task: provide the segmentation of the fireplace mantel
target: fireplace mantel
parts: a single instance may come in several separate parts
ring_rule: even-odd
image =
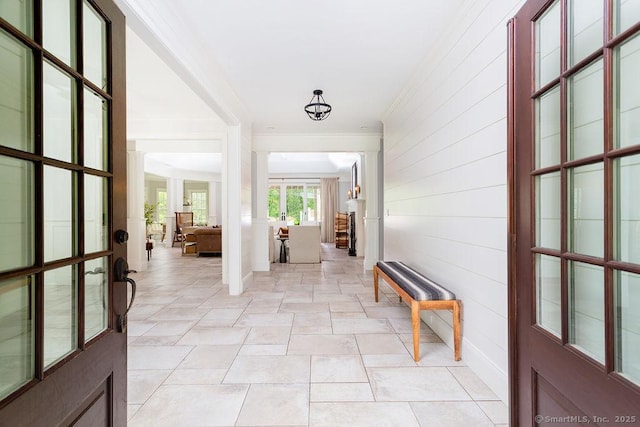
[[[346,201],[347,211],[355,213],[356,256],[364,256],[365,241],[364,218],[366,204],[365,199],[350,199]]]

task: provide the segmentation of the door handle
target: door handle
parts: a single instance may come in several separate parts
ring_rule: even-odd
[[[132,279],[128,277],[128,273],[137,273],[137,271],[129,269],[126,260],[121,257],[116,260],[114,267],[114,281],[119,282],[126,282],[131,284],[132,292],[131,299],[124,313],[117,316],[117,330],[120,334],[126,331],[127,323],[127,315],[131,308],[135,299],[136,291],[136,282]]]

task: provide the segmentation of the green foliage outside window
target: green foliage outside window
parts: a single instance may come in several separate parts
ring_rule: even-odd
[[[320,186],[311,184],[301,185],[295,185],[285,184],[281,185],[273,184],[268,188],[268,215],[271,220],[282,220],[281,216],[282,212],[281,205],[281,196],[285,198],[286,220],[298,226],[301,220],[319,221],[319,200]],[[306,207],[305,204],[305,195],[306,197]]]
[[[280,186],[270,186],[268,193],[268,215],[271,220],[280,220]]]
[[[286,199],[287,213],[287,220],[293,220],[295,225],[299,225],[300,218],[304,208],[303,190],[303,186],[288,186],[287,189]]]
[[[162,189],[157,191],[157,199],[156,222],[161,223],[165,223],[167,214],[167,193],[165,189]]]

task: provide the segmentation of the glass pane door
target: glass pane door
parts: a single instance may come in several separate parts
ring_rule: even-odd
[[[0,229],[4,237],[0,241],[0,401],[25,386],[42,380],[92,344],[109,326],[109,289],[112,174],[109,169],[111,144],[110,125],[111,94],[107,90],[107,19],[88,2],[72,0],[44,0],[35,2],[21,1],[1,1],[0,16],[12,26],[2,24],[0,32],[0,196],[3,212],[0,216]],[[84,58],[84,67],[79,67],[77,58]],[[42,20],[34,18],[41,7]],[[34,23],[43,25],[35,32]],[[78,40],[83,33],[83,44]]]
[[[567,0],[554,2],[536,18],[534,28],[535,47],[533,55],[535,77],[533,81],[534,101],[534,141],[532,182],[535,194],[532,210],[535,226],[535,246],[533,252],[535,299],[535,324],[556,340],[600,365],[607,371],[615,372],[640,385],[640,329],[634,312],[640,311],[640,183],[640,86],[636,83],[640,70],[640,35],[605,41],[605,5],[600,1]],[[634,24],[639,16],[634,2],[619,0],[613,3],[617,28],[630,28],[625,13],[632,13]]]
[[[285,190],[286,198],[286,218],[288,223],[291,222],[296,225],[300,224],[301,219],[304,215],[304,185],[287,185]]]

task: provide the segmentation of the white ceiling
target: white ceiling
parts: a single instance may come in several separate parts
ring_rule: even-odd
[[[201,63],[211,64],[211,74],[224,77],[235,96],[251,115],[253,134],[334,134],[381,133],[383,115],[398,96],[419,64],[444,30],[447,22],[466,0],[327,0],[320,2],[293,0],[191,0],[187,2],[179,0],[117,0],[126,12],[133,13],[147,30],[141,37],[130,35],[128,41],[128,86],[129,130],[142,139],[146,131],[151,139],[159,133],[177,138],[183,133],[183,138],[203,138],[219,129],[222,122],[202,99],[192,91],[170,67],[148,50],[143,41],[173,49],[182,43],[176,58],[184,56],[181,49],[196,51]],[[320,122],[311,121],[302,109],[310,101],[313,89],[323,89],[326,101],[334,108],[329,118]],[[162,33],[149,37],[149,29]],[[219,104],[232,105],[221,98]],[[290,160],[288,164],[292,167],[298,162]],[[189,70],[189,64],[183,64],[183,70]]]

